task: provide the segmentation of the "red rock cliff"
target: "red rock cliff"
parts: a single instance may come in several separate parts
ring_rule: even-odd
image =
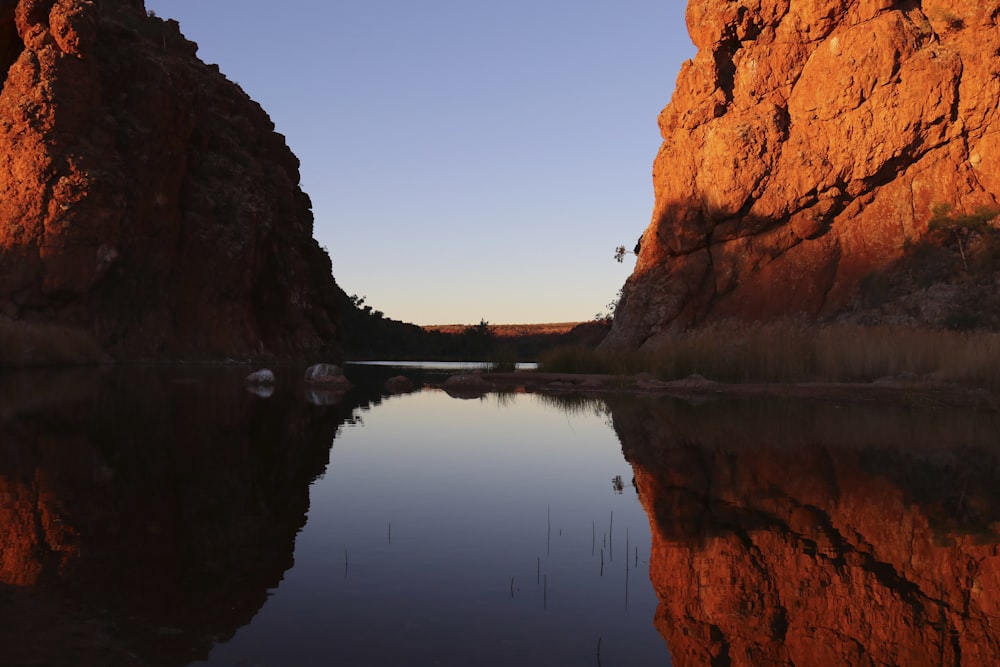
[[[220,357],[228,355],[338,356],[337,292],[328,257],[312,238],[311,202],[299,187],[298,162],[264,111],[236,85],[195,57],[197,46],[182,36],[176,23],[148,16],[141,0],[0,0],[0,317],[74,325],[92,332],[107,350],[119,357]]]
[[[627,282],[608,344],[637,346],[667,331],[707,320],[731,317],[754,320],[791,313],[817,317],[838,312],[855,294],[860,278],[900,257],[906,244],[925,236],[933,205],[946,204],[965,212],[997,205],[1000,193],[1000,2],[976,0],[690,0],[687,10],[688,30],[699,52],[683,65],[672,100],[659,117],[664,141],[653,168],[656,202],[651,224],[643,233],[634,272]]]

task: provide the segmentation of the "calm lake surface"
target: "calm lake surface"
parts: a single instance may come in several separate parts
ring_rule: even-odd
[[[652,624],[657,601],[648,577],[650,526],[631,483],[632,475],[602,403],[564,409],[541,396],[521,394],[460,401],[439,390],[426,390],[361,409],[336,435],[327,471],[311,485],[308,518],[295,543],[295,563],[252,622],[211,652],[207,665],[263,664],[426,665],[596,664],[599,640],[602,659],[612,664],[670,664],[666,643]]]
[[[383,380],[402,371],[420,383],[437,384],[452,368],[348,366],[358,387],[341,396],[305,391],[299,369],[276,369],[279,383],[268,397],[251,394],[241,382],[248,369],[158,368],[0,374],[0,665],[708,665],[811,664],[985,665],[1000,663],[1000,420],[994,414],[938,409],[915,398],[910,408],[854,407],[786,401],[685,401],[632,396],[578,397],[515,393],[461,399],[431,386],[402,396],[382,396]]]

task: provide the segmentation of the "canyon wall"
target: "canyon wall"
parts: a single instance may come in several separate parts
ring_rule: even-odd
[[[860,280],[899,259],[910,245],[925,236],[936,206],[950,206],[955,212],[997,211],[1000,187],[1000,1],[967,0],[689,0],[687,11],[688,30],[699,51],[681,70],[672,100],[659,117],[663,143],[654,164],[655,211],[638,244],[635,270],[625,284],[607,346],[639,346],[700,322],[730,318],[752,321],[787,315],[820,318],[838,313],[856,297]]]
[[[339,357],[338,295],[328,256],[312,237],[311,203],[299,186],[299,164],[265,112],[242,89],[196,57],[197,45],[183,38],[177,23],[148,15],[141,0],[0,0],[0,318],[75,326],[90,333],[117,358],[213,358],[259,356]]]
[[[652,535],[650,576],[660,602],[654,623],[666,640],[677,667],[711,665],[985,665],[1000,662],[1000,634],[994,621],[1000,611],[1000,462],[995,445],[996,417],[972,412],[962,415],[917,414],[910,409],[876,409],[765,402],[692,406],[678,402],[621,400],[611,403],[614,425],[634,472],[640,499],[649,516]]]

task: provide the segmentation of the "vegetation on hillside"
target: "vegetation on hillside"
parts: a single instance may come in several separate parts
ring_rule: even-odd
[[[943,328],[959,331],[1000,330],[1000,229],[998,225],[998,208],[981,207],[970,213],[957,212],[948,204],[934,206],[927,234],[916,242],[907,242],[903,259],[881,271],[871,273],[862,279],[858,298],[851,313],[844,313],[844,318],[860,324],[890,324],[896,326]]]
[[[345,357],[350,360],[433,360],[494,361],[509,366],[518,361],[535,361],[540,354],[555,347],[573,343],[589,347],[596,347],[606,332],[610,322],[582,323],[568,332],[554,333],[533,333],[530,327],[520,335],[501,335],[500,328],[482,319],[478,324],[461,327],[428,328],[387,318],[382,311],[373,309],[363,297],[345,295],[341,305]]]

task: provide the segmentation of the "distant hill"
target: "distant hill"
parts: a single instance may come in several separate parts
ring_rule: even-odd
[[[602,341],[611,325],[605,321],[541,324],[508,324],[496,325],[483,321],[477,324],[458,324],[422,326],[391,319],[365,302],[365,297],[344,295],[339,305],[344,328],[344,347],[346,358],[353,360],[410,360],[535,361],[543,351],[566,345],[579,345],[594,347]]]
[[[539,335],[561,335],[569,332],[580,325],[589,324],[591,322],[570,322],[568,323],[519,324],[490,324],[489,326],[492,330],[494,335],[500,338]],[[463,324],[448,324],[446,325],[426,325],[421,328],[425,330],[451,334],[463,334],[468,327],[477,325]]]

